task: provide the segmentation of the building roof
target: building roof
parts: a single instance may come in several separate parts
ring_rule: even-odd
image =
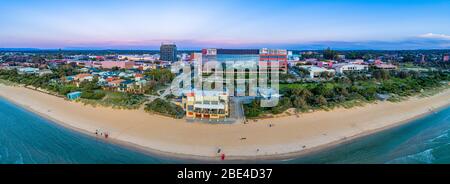
[[[368,66],[366,65],[359,64],[345,63],[337,63],[339,64],[335,64],[331,67],[335,68],[339,68],[347,66]]]
[[[332,70],[320,67],[310,65],[308,66],[300,66],[300,67],[308,70],[312,72],[322,72],[326,71],[330,72],[334,72],[334,70]]]
[[[119,80],[114,80],[109,82],[109,83],[114,84],[119,84],[123,82],[125,80],[121,79],[117,79]]]
[[[92,74],[86,73],[81,73],[83,74],[78,74],[74,77],[77,78],[83,78],[92,76]]]
[[[228,54],[245,55],[259,55],[260,51],[259,49],[215,49],[209,48],[211,49],[203,49],[202,52],[203,54],[207,54],[207,50],[215,52],[214,53],[213,55],[220,54]]]
[[[378,64],[376,65],[375,66],[375,67],[383,69],[390,68],[397,68],[397,66],[396,65],[388,64]]]
[[[126,80],[126,81],[121,82],[121,84],[131,84],[135,82],[135,81],[130,80]]]
[[[217,105],[209,104],[194,104],[194,108],[209,109],[225,109],[225,105],[223,104],[215,104]]]
[[[223,90],[218,91],[212,90],[200,90],[194,89],[193,92],[195,96],[215,96],[226,95],[229,93],[226,91],[221,91]]]
[[[69,96],[74,95],[78,95],[82,93],[83,92],[77,91],[73,92],[66,94]]]

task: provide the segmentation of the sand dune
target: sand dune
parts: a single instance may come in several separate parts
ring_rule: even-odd
[[[108,132],[113,140],[130,143],[157,153],[168,153],[180,156],[198,157],[214,159],[218,159],[217,150],[220,146],[222,152],[226,154],[228,159],[249,159],[287,157],[308,152],[396,125],[429,112],[431,108],[435,109],[450,104],[450,89],[431,97],[423,98],[414,97],[409,100],[400,103],[380,102],[350,109],[337,109],[330,112],[321,111],[286,117],[260,120],[256,122],[251,121],[247,124],[223,125],[217,125],[201,123],[189,123],[184,120],[177,120],[147,113],[142,110],[118,110],[109,108],[86,106],[80,103],[72,102],[53,96],[21,87],[4,86],[0,84],[0,96],[39,114],[71,128],[77,129],[94,136],[96,130]],[[269,124],[274,124],[270,128]]]

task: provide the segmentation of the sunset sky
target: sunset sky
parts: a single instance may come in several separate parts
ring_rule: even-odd
[[[450,48],[450,1],[442,0],[424,0],[420,1],[408,0],[380,0],[376,1],[364,0],[344,0],[340,1],[322,0],[309,1],[293,0],[183,0],[146,1],[142,0],[98,0],[94,1],[80,0],[16,0],[12,1],[0,1],[0,48],[71,48],[156,49],[162,41],[173,41],[182,49],[196,49],[206,47],[239,48],[256,47],[281,47],[291,49],[310,49],[328,46],[339,49],[405,49]]]

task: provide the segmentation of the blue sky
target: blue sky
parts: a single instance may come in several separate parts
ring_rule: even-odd
[[[188,49],[208,47],[236,48],[259,47],[280,47],[292,49],[312,49],[330,46],[339,49],[407,49],[450,48],[450,1],[446,0],[319,0],[312,1],[302,0],[148,0],[62,0],[15,0],[13,1],[0,1],[0,48],[107,48],[130,49],[156,49],[162,41],[174,41],[181,49]]]

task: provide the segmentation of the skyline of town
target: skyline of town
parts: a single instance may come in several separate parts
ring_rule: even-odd
[[[183,1],[175,0],[160,2],[152,2],[134,1],[125,3],[119,0],[106,2],[70,1],[59,2],[50,0],[36,1],[16,1],[0,2],[0,22],[3,26],[0,32],[0,48],[85,49],[158,49],[160,43],[166,41],[176,42],[182,50],[209,48],[284,48],[293,50],[322,49],[328,47],[345,50],[360,49],[388,50],[405,49],[450,49],[450,28],[444,24],[450,16],[449,10],[450,2],[438,0],[430,1],[356,1],[350,0],[337,3],[332,1],[294,1],[288,0],[272,2],[268,1],[220,1],[208,2],[200,0],[196,1]]]

